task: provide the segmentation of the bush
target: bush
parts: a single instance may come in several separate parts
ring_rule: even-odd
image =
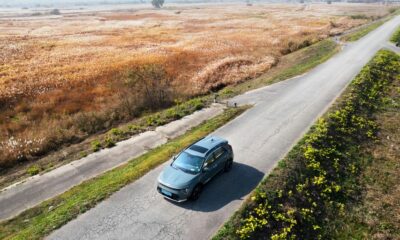
[[[97,140],[95,140],[91,143],[92,147],[92,150],[95,152],[99,151],[102,147],[101,143]]]
[[[126,86],[137,94],[137,99],[141,99],[144,108],[147,108],[153,110],[170,105],[172,96],[171,80],[166,71],[163,65],[159,64],[148,64],[135,68],[128,72],[126,78],[125,82]]]
[[[168,114],[172,114],[174,115],[176,113],[172,113],[168,110],[167,111],[163,113],[159,113],[150,115],[146,118],[146,125],[149,126],[154,126],[154,127],[163,125],[172,120],[174,120],[173,116],[172,116]],[[171,110],[174,111],[176,110]],[[170,113],[168,113],[169,111]]]
[[[82,151],[81,153],[80,151],[80,157],[83,158],[89,155],[88,154],[86,151]]]
[[[369,19],[371,18],[364,14],[358,14],[356,15],[351,15],[350,18],[352,19],[356,19],[354,20],[359,19]]]
[[[182,112],[178,111],[179,109],[176,107],[172,108],[171,108],[167,110],[166,111],[166,115],[165,113],[166,118],[170,120],[174,120],[182,118]]]
[[[395,7],[389,9],[389,13],[392,14],[396,12],[398,8],[393,8]]]
[[[106,136],[106,138],[104,140],[104,147],[109,148],[111,148],[115,146],[116,144],[114,140],[111,136]]]
[[[26,171],[28,174],[32,176],[37,175],[40,171],[41,170],[38,165],[33,165],[29,167]]]
[[[87,134],[92,134],[97,132],[106,128],[107,116],[109,114],[91,113],[79,113],[75,115],[73,120],[71,120],[75,123],[79,130]]]
[[[128,125],[128,130],[132,132],[137,132],[143,129],[141,126],[137,125]]]
[[[400,44],[400,28],[398,28],[392,36],[390,40],[392,42],[396,44],[396,45],[399,44]]]
[[[113,135],[114,136],[122,136],[124,133],[124,131],[120,129],[116,128],[112,128],[109,132],[109,134]]]

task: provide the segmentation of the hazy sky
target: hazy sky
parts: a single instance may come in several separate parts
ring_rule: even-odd
[[[103,3],[131,3],[140,2],[140,0],[61,0],[63,1],[57,0],[0,0],[0,5],[7,6],[5,5],[12,6],[37,6],[38,4],[43,5],[55,6],[72,5],[90,4]]]
[[[110,4],[133,3],[148,3],[152,0],[0,0],[0,7],[38,7],[39,5],[43,7],[51,7],[80,6],[84,5],[105,4]],[[166,2],[175,3],[180,2],[178,3],[188,2],[186,3],[195,2],[209,2],[207,3],[214,2],[244,2],[247,0],[166,0]],[[253,2],[264,1],[270,1],[275,2],[280,0],[252,0]]]

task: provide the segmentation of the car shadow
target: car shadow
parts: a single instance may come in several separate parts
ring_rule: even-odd
[[[216,211],[233,201],[236,200],[242,199],[253,190],[262,179],[265,174],[250,166],[240,163],[234,162],[231,170],[227,173],[221,172],[205,185],[199,198],[195,201],[189,201],[181,203],[177,203],[169,200],[174,205],[195,211],[208,212]]]

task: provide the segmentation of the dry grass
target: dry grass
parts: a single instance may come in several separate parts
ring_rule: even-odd
[[[138,116],[142,111],[163,106],[151,106],[143,100],[144,90],[129,86],[129,72],[135,72],[143,66],[158,66],[157,74],[168,80],[166,104],[174,100],[206,93],[224,86],[241,82],[267,71],[277,63],[281,56],[297,49],[364,23],[368,19],[353,19],[349,15],[360,14],[377,16],[386,14],[389,8],[373,5],[334,5],[261,5],[253,8],[235,5],[188,7],[178,9],[129,11],[123,12],[101,12],[90,14],[66,14],[61,17],[39,17],[2,19],[0,26],[0,169],[14,165],[16,161],[32,160],[63,144],[78,141],[95,131],[106,129],[114,124]],[[91,131],[86,130],[85,124],[93,126]],[[152,73],[145,79],[152,79]]]

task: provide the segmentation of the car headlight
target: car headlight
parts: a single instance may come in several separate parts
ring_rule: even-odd
[[[190,189],[189,188],[185,188],[181,190],[182,193],[187,194],[189,193]]]

